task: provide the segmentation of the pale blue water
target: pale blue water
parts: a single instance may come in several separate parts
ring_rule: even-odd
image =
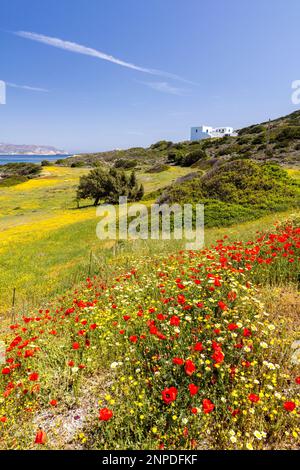
[[[54,162],[59,159],[63,159],[68,157],[71,155],[1,155],[0,153],[0,165],[3,165],[7,163],[23,163],[27,162],[34,163],[39,163],[43,160],[47,160],[51,162]]]

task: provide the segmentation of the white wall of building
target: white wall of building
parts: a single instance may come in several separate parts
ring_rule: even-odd
[[[220,138],[225,136],[226,135],[233,136],[237,136],[237,135],[232,127],[225,126],[216,128],[210,127],[212,126],[207,126],[203,125],[203,126],[196,127],[192,127],[191,130],[191,141],[194,141],[201,140],[209,138]]]
[[[199,127],[192,127],[191,130],[191,141],[194,141],[206,139],[211,137],[210,133],[212,132],[212,128],[207,126],[201,126]]]

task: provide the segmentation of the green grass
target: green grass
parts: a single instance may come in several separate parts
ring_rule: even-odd
[[[15,186],[0,189],[1,214],[0,219],[0,295],[1,299],[0,314],[9,313],[12,301],[13,289],[16,288],[16,306],[22,311],[47,300],[53,295],[60,293],[88,275],[91,252],[93,253],[93,271],[103,272],[103,264],[112,256],[111,243],[99,241],[96,236],[96,226],[98,221],[95,208],[91,206],[77,210],[75,200],[75,191],[80,176],[86,173],[89,169],[60,167],[45,167],[40,177]],[[145,186],[146,192],[161,188],[171,183],[177,178],[187,173],[189,169],[172,168],[157,175],[140,174],[139,179]]]
[[[19,313],[25,312],[33,306],[45,303],[52,297],[63,292],[90,274],[100,274],[107,279],[113,271],[122,270],[127,263],[127,258],[133,253],[143,254],[168,253],[185,246],[183,241],[151,241],[119,242],[116,254],[113,242],[100,241],[96,236],[96,226],[98,221],[94,207],[86,207],[79,210],[75,208],[74,195],[75,188],[80,176],[88,169],[47,167],[43,169],[41,177],[10,188],[0,189],[1,214],[0,219],[0,314],[10,314],[14,287],[16,290],[16,306]],[[292,211],[282,213],[272,214],[257,220],[226,228],[214,228],[206,230],[205,239],[207,245],[225,234],[235,239],[245,240],[253,237],[257,231],[287,217]],[[145,186],[146,194],[165,186],[191,170],[173,166],[169,171],[151,175],[143,173],[138,176]]]
[[[15,177],[11,177],[0,180],[0,188],[3,188],[17,185],[26,181],[27,181],[27,178],[23,176],[13,176]]]

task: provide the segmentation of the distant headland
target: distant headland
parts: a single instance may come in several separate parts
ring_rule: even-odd
[[[52,146],[33,145],[17,144],[0,143],[0,155],[62,155],[69,154],[64,150],[58,149]]]

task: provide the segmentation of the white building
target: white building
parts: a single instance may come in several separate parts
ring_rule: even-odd
[[[209,126],[202,126],[198,127],[192,127],[191,130],[191,141],[195,141],[210,138],[220,138],[226,136],[233,136],[231,137],[237,136],[237,134],[232,127],[223,127],[213,128]]]

